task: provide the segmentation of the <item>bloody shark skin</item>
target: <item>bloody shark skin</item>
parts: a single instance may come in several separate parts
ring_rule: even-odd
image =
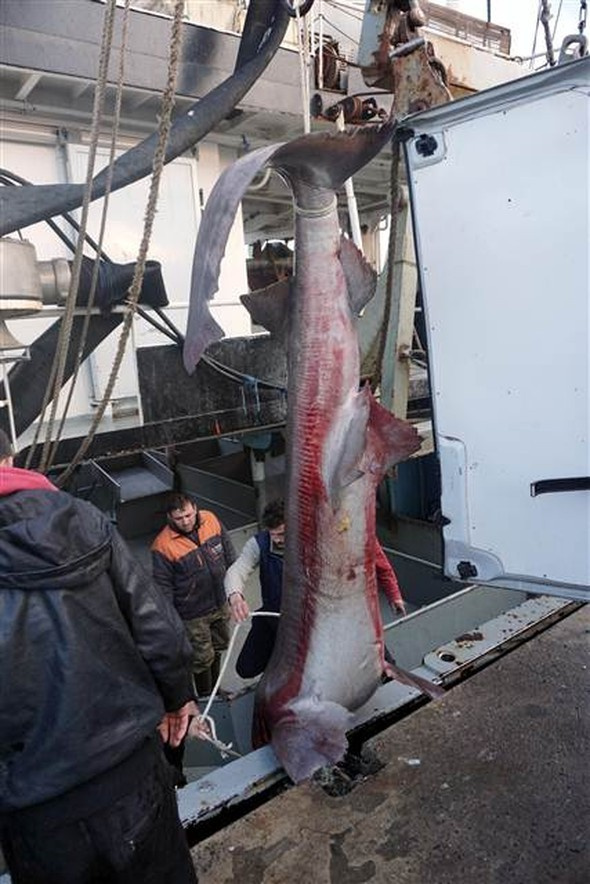
[[[359,391],[359,357],[355,315],[373,294],[374,276],[355,247],[341,237],[334,190],[365,161],[368,149],[376,154],[380,140],[388,137],[387,129],[349,136],[295,142],[279,150],[271,160],[289,180],[295,196],[296,228],[295,278],[288,322],[289,386],[288,394],[286,539],[282,611],[275,651],[258,689],[255,718],[258,742],[268,738],[285,769],[296,782],[306,778],[321,766],[338,761],[344,754],[350,713],[374,693],[383,670],[383,638],[375,574],[375,489],[388,467],[415,452],[420,443],[415,430],[378,405],[367,387]]]
[[[291,185],[295,201],[296,225],[295,278],[290,291],[248,295],[244,299],[256,319],[273,328],[286,328],[289,366],[288,394],[286,538],[281,616],[275,649],[257,691],[254,730],[255,744],[269,742],[293,781],[300,782],[325,764],[337,762],[344,755],[350,714],[370,697],[379,683],[383,667],[383,641],[375,573],[375,489],[387,469],[419,449],[420,440],[414,429],[377,404],[368,388],[359,389],[359,357],[355,317],[374,292],[374,275],[354,245],[340,236],[335,192],[345,180],[380,150],[392,131],[386,126],[350,134],[306,136],[279,148],[269,161]],[[286,322],[276,315],[286,308]]]

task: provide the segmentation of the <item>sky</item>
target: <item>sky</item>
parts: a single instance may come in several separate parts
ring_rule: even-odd
[[[539,5],[538,0],[491,0],[491,19],[496,24],[509,27],[512,33],[512,54],[527,56],[531,55]],[[550,23],[552,33],[561,6],[554,43],[557,52],[565,35],[577,33],[580,5],[579,0],[553,0],[550,5],[553,16]],[[487,18],[487,0],[457,0],[448,4],[463,12],[483,19]],[[542,27],[539,27],[536,52],[544,52],[545,42]],[[588,34],[589,22],[586,32]]]

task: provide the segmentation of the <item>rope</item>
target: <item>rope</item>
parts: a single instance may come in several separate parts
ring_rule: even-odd
[[[116,98],[112,128],[112,132],[107,174],[96,258],[94,263],[83,326],[68,394],[47,466],[52,464],[55,458],[65,422],[70,406],[83,357],[86,342],[91,319],[101,262],[100,258],[105,233],[111,189],[113,180],[116,145],[120,123],[125,66],[125,56],[127,47],[129,14],[131,0],[125,0],[125,4],[123,16]]]
[[[220,672],[204,710],[199,719],[207,722],[212,736],[200,736],[199,739],[203,739],[209,742],[217,748],[223,756],[230,755],[241,758],[241,754],[232,749],[232,743],[225,744],[217,737],[215,723],[213,718],[209,714],[212,704],[218,693],[220,686],[222,680],[228,667],[232,651],[240,629],[246,625],[251,618],[256,617],[280,617],[280,614],[269,612],[258,611],[249,613],[248,620],[236,624],[230,640]]]
[[[94,101],[88,161],[80,225],[80,233],[72,267],[69,291],[60,328],[56,355],[46,393],[46,399],[39,421],[40,427],[49,398],[53,398],[39,469],[44,472],[48,464],[49,448],[64,375],[70,340],[81,270],[84,244],[84,233],[86,229],[91,199],[93,174],[107,83],[108,67],[112,43],[116,0],[108,0],[105,14],[99,61],[99,69]]]
[[[543,26],[546,46],[546,56],[548,63],[551,67],[557,64],[554,52],[553,44],[550,26],[551,12],[548,0],[541,0],[540,13],[540,20]]]
[[[101,421],[111,396],[119,371],[132,325],[135,312],[135,306],[139,299],[156,211],[160,181],[164,165],[166,148],[171,122],[172,111],[174,106],[176,82],[180,55],[184,0],[175,0],[171,35],[169,64],[167,82],[162,99],[158,130],[158,142],[153,161],[151,182],[146,209],[143,233],[133,277],[128,293],[129,310],[126,315],[112,369],[101,401],[98,407],[87,435],[67,469],[59,478],[58,484],[61,488],[67,481],[84,456],[90,445]]]

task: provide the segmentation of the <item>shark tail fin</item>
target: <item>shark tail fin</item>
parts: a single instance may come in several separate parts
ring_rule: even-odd
[[[351,714],[342,706],[336,702],[305,698],[294,702],[288,706],[284,714],[272,728],[271,745],[277,757],[293,781],[297,783],[309,778],[315,771],[327,765],[335,764],[343,758],[347,748],[346,732],[350,725]]]
[[[336,133],[316,133],[302,136],[289,142],[278,149],[269,163],[287,178],[296,191],[299,183],[334,191],[343,186],[344,182],[378,154],[391,138],[394,130],[394,123],[390,121],[378,126],[369,126]]]

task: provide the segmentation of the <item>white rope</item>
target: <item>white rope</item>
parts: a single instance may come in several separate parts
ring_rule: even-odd
[[[295,214],[302,217],[311,218],[321,218],[326,216],[337,210],[337,197],[334,197],[328,205],[315,209],[302,207],[295,203],[294,208]]]
[[[213,718],[209,714],[212,705],[218,693],[223,678],[228,667],[232,651],[240,629],[247,624],[250,619],[256,617],[281,617],[278,613],[258,611],[250,613],[247,620],[237,623],[232,634],[220,672],[203,712],[198,718],[199,721],[205,721],[209,728],[211,736],[200,734],[198,738],[206,741],[210,743],[218,749],[223,757],[230,755],[237,757],[242,757],[240,753],[236,752],[232,747],[232,743],[224,744],[217,736],[215,723]]]

